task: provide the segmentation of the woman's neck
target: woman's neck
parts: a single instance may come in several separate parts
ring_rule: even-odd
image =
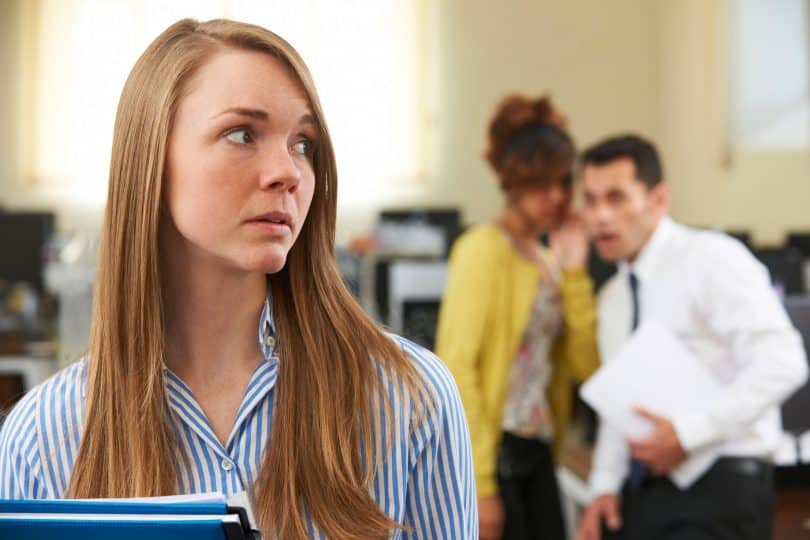
[[[258,324],[267,294],[267,277],[263,274],[237,271],[210,263],[189,264],[188,260],[180,261],[164,256],[163,273],[163,297],[166,328],[166,362],[168,367],[186,382],[224,376],[237,370],[252,372],[262,359],[257,333]]]
[[[538,229],[536,225],[528,220],[515,206],[507,206],[503,213],[496,219],[496,224],[504,230],[516,244],[536,244],[539,242],[538,238],[542,231]]]

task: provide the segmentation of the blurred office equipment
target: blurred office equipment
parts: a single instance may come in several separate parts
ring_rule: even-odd
[[[53,371],[52,338],[55,315],[55,303],[48,293],[45,272],[49,244],[54,234],[55,220],[53,213],[47,212],[0,212],[0,414],[12,406],[27,390],[46,379]]]
[[[810,487],[810,382],[807,382],[783,403],[781,408],[783,428],[785,432],[785,443],[791,446],[781,453],[777,462],[780,466],[777,471],[777,481],[779,485]],[[810,295],[788,296],[785,301],[785,306],[789,316],[794,325],[801,334],[806,352],[810,359]]]
[[[435,335],[439,306],[447,278],[447,263],[443,260],[428,261],[406,260],[397,260],[390,263],[388,267],[389,275],[388,304],[389,310],[388,323],[391,329],[431,350],[435,343]]]
[[[25,282],[29,284],[40,294],[45,291],[44,276],[44,251],[53,234],[55,221],[53,213],[47,212],[0,212],[0,270],[0,279],[9,283]]]
[[[367,255],[363,262],[361,296],[365,308],[380,322],[395,331],[429,348],[433,346],[438,309],[446,278],[446,260],[452,245],[463,229],[458,209],[448,208],[432,209],[426,208],[387,209],[381,212],[374,229],[377,245],[375,252]]]
[[[397,251],[402,254],[412,245],[419,245],[419,240],[423,242],[419,253],[447,257],[453,243],[463,230],[460,220],[460,211],[455,208],[412,208],[408,209],[390,209],[381,211],[379,217],[376,230],[386,236],[383,240],[392,240],[383,244],[383,251]],[[413,234],[424,235],[414,241]],[[432,229],[433,235],[429,234]]]
[[[792,232],[787,234],[787,244],[789,247],[797,249],[801,254],[804,259],[810,259],[810,232]]]
[[[801,253],[803,260],[803,272],[806,292],[810,292],[806,289],[810,286],[810,232],[792,232],[787,235],[787,245],[792,248],[796,249]]]
[[[774,287],[784,298],[789,295],[803,294],[805,290],[804,265],[802,256],[798,249],[790,247],[782,248],[756,249],[752,252],[767,268],[770,273],[772,283]]]
[[[45,271],[46,285],[59,299],[58,335],[59,341],[58,359],[60,365],[66,365],[83,356],[86,351],[91,326],[93,291],[96,267],[99,238],[97,233],[80,232],[66,237],[61,237],[53,243],[52,253]]]

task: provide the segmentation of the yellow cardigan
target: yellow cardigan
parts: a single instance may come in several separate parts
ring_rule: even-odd
[[[497,452],[502,434],[501,425],[513,361],[524,333],[540,281],[540,268],[521,257],[494,223],[473,227],[457,240],[450,255],[450,271],[440,310],[435,351],[446,363],[456,379],[470,428],[478,496],[492,495],[497,492],[496,469]],[[572,398],[571,381],[587,379],[597,367],[596,312],[592,282],[584,270],[563,272],[561,292],[565,326],[552,351],[554,372],[546,395],[555,421],[555,453],[568,427]]]

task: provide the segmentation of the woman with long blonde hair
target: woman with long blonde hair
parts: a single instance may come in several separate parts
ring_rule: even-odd
[[[122,93],[116,119],[89,354],[26,395],[12,411],[0,433],[0,498],[62,498],[131,497],[219,491],[229,494],[247,489],[263,532],[284,539],[477,538],[476,502],[468,433],[456,386],[437,357],[401,338],[384,334],[362,311],[342,284],[333,256],[337,191],[335,157],[312,79],[299,54],[280,37],[260,27],[224,20],[182,20],[169,27],[149,46],[134,66]]]

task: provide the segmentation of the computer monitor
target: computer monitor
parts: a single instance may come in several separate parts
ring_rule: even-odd
[[[445,243],[444,256],[447,256],[453,243],[463,230],[460,219],[460,211],[456,208],[411,208],[409,209],[387,209],[380,212],[378,220],[382,223],[394,223],[401,224],[413,222],[421,222],[441,229],[445,235]]]
[[[27,282],[41,293],[45,290],[43,256],[44,250],[54,231],[54,214],[47,212],[0,212],[0,279],[9,283],[22,282]]]
[[[793,232],[788,234],[787,239],[787,245],[798,250],[802,255],[804,259],[810,259],[810,232],[798,233],[800,232]]]
[[[803,260],[801,253],[795,248],[789,248],[763,249],[756,249],[753,254],[769,269],[772,282],[775,288],[781,292],[783,296],[803,294],[805,290]]]

